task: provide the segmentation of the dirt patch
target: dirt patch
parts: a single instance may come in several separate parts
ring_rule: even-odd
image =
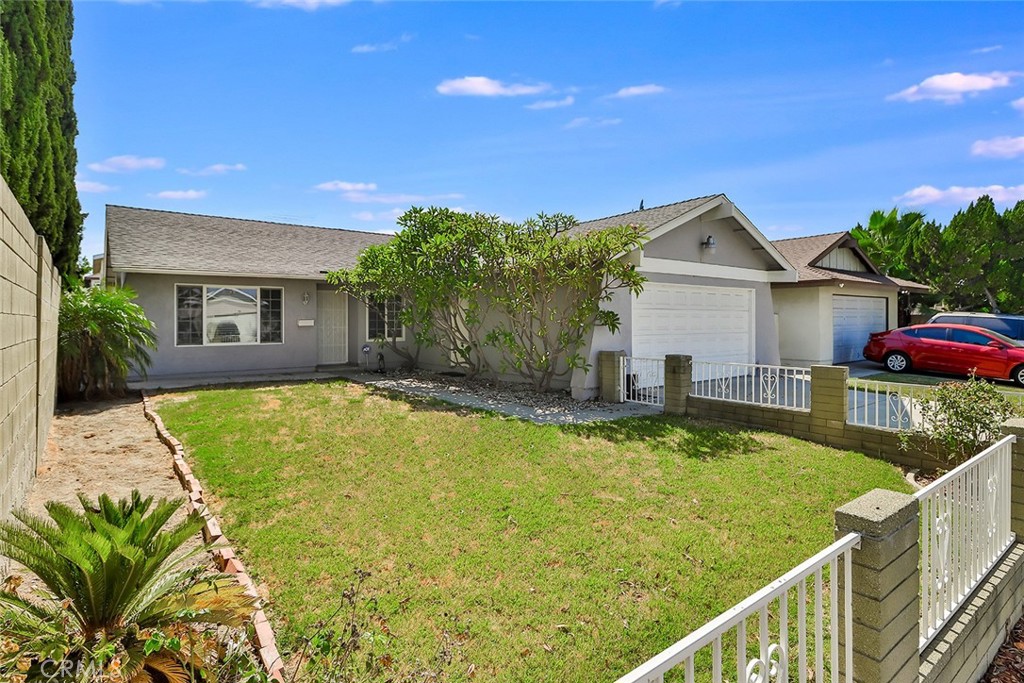
[[[45,502],[59,501],[79,510],[78,493],[94,500],[103,492],[116,499],[128,497],[133,489],[137,489],[146,497],[183,499],[185,495],[172,469],[171,457],[166,448],[156,437],[153,425],[145,419],[140,398],[91,403],[66,404],[59,406],[53,420],[45,454],[24,505],[30,513],[46,516]],[[171,520],[172,524],[184,519],[184,510],[179,510]],[[192,548],[200,543],[199,535],[185,547]],[[204,563],[212,561],[204,554],[196,558]]]

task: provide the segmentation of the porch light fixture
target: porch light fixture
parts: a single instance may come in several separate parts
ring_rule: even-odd
[[[702,246],[707,253],[712,255],[716,252],[717,244],[712,235],[708,235],[707,239],[701,243]]]
[[[308,291],[304,291],[303,293],[302,300],[303,305],[308,305],[310,299],[310,295]]]

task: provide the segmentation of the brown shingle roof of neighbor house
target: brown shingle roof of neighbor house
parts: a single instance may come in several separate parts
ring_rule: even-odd
[[[109,205],[106,210],[106,236],[109,258],[108,269],[112,271],[137,272],[193,273],[323,279],[322,271],[353,267],[358,254],[368,246],[387,242],[393,235],[347,230]]]
[[[832,233],[773,241],[772,243],[798,271],[799,280],[797,284],[820,284],[832,281],[876,285],[896,286],[902,289],[918,291],[929,291],[929,286],[899,278],[884,276],[861,249],[849,232],[844,231]],[[850,271],[827,268],[812,265],[834,249],[841,247],[851,247],[863,260],[871,272]]]
[[[720,193],[660,206],[647,208],[583,222],[571,229],[569,234],[580,234],[592,231],[629,224],[636,225],[648,230],[655,228],[681,216],[686,213],[721,196]]]

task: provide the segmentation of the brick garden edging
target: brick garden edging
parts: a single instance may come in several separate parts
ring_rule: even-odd
[[[219,571],[233,575],[249,596],[260,598],[255,585],[241,561],[235,555],[217,520],[205,502],[202,486],[184,458],[184,448],[180,441],[171,435],[155,410],[150,396],[144,389],[141,393],[144,415],[155,427],[158,438],[172,454],[174,471],[188,497],[186,512],[197,511],[204,520],[202,532],[205,541],[213,545],[212,554]],[[282,681],[284,664],[277,648],[275,634],[263,609],[259,608],[253,612],[252,621],[255,631],[255,644],[260,661],[273,680]]]

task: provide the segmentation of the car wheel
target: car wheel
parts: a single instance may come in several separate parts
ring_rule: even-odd
[[[901,352],[894,352],[887,355],[884,360],[884,364],[889,371],[896,373],[901,373],[907,371],[910,367],[910,358],[905,354]]]
[[[1024,365],[1020,365],[1014,369],[1011,373],[1011,379],[1019,386],[1024,387]]]

